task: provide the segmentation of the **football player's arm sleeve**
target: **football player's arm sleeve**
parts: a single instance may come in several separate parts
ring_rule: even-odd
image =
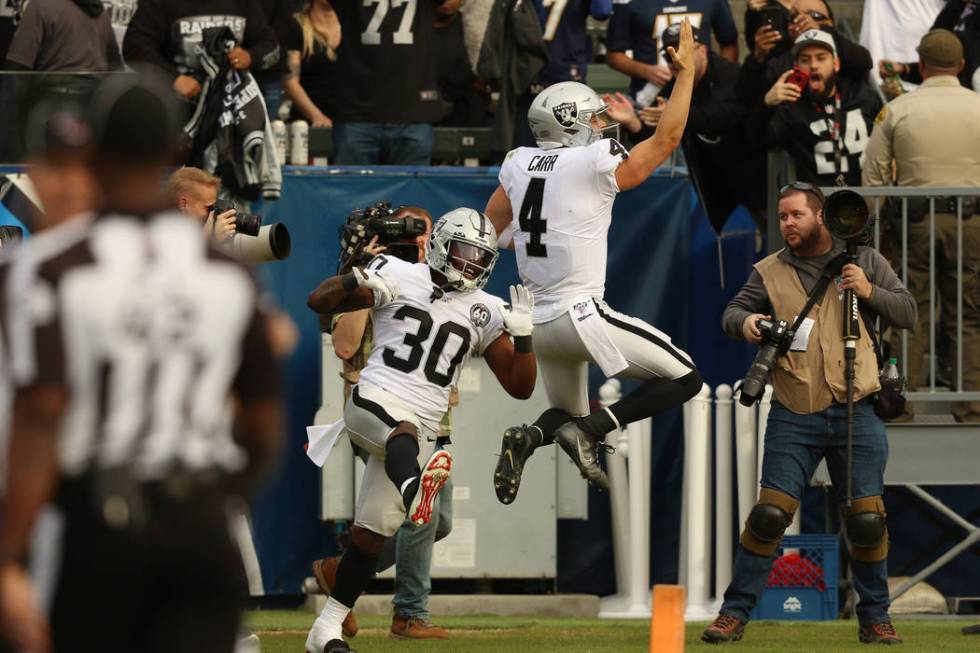
[[[164,54],[168,50],[169,32],[163,3],[158,0],[140,0],[127,28],[123,42],[123,57],[127,64],[131,65],[142,62],[151,64],[163,70],[173,78],[177,77],[178,72],[174,61]]]
[[[728,304],[723,313],[721,322],[723,329],[728,336],[737,340],[743,340],[742,326],[747,316],[755,313],[768,314],[771,304],[760,275],[757,270],[753,269],[746,283]]]

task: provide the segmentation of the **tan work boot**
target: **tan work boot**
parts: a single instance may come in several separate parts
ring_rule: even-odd
[[[312,565],[312,571],[318,585],[323,593],[329,597],[335,584],[337,570],[341,557],[339,555],[330,558],[315,560]],[[357,633],[359,629],[357,619],[352,609],[345,618],[342,624],[342,632],[345,637],[354,637]]]
[[[735,617],[727,615],[719,615],[709,627],[704,630],[701,637],[702,641],[709,643],[719,643],[733,641],[738,641],[742,638],[745,626],[745,623]]]
[[[444,639],[448,637],[448,632],[446,629],[436,626],[426,619],[407,618],[394,614],[389,636],[394,639]]]

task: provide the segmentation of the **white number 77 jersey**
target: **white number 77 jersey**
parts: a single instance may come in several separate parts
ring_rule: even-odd
[[[361,371],[360,380],[381,387],[413,407],[424,426],[435,431],[448,407],[450,391],[467,357],[474,351],[480,354],[503,333],[503,321],[497,298],[481,290],[465,292],[452,291],[433,299],[435,288],[428,265],[408,263],[399,259],[383,255],[375,258],[368,267],[397,280],[399,289],[396,298],[373,313],[374,342],[366,367]]]
[[[509,153],[501,168],[499,180],[511,203],[514,225],[514,245],[520,276],[535,298],[534,321],[540,323],[552,320],[565,311],[576,298],[604,296],[608,234],[613,203],[619,189],[615,180],[615,170],[628,155],[624,147],[614,139],[603,139],[586,146],[545,150],[538,148],[517,148]]]

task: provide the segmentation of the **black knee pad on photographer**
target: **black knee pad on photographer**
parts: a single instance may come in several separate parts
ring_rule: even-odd
[[[789,526],[799,505],[796,499],[780,491],[769,488],[761,488],[758,501],[748,516],[740,541],[742,547],[754,554],[767,557],[772,556],[778,547],[786,528]]]
[[[853,500],[850,507],[844,507],[844,527],[849,547],[849,551],[853,559],[863,562],[877,562],[887,558],[888,548],[886,517],[882,496],[872,496]]]

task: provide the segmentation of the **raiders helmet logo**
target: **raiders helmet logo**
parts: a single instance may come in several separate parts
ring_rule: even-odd
[[[575,124],[577,117],[577,105],[573,102],[564,102],[557,105],[553,108],[553,112],[556,119],[563,127],[571,127]]]
[[[477,328],[482,328],[489,324],[491,316],[489,308],[485,305],[481,303],[477,303],[472,306],[470,312],[470,322]]]

